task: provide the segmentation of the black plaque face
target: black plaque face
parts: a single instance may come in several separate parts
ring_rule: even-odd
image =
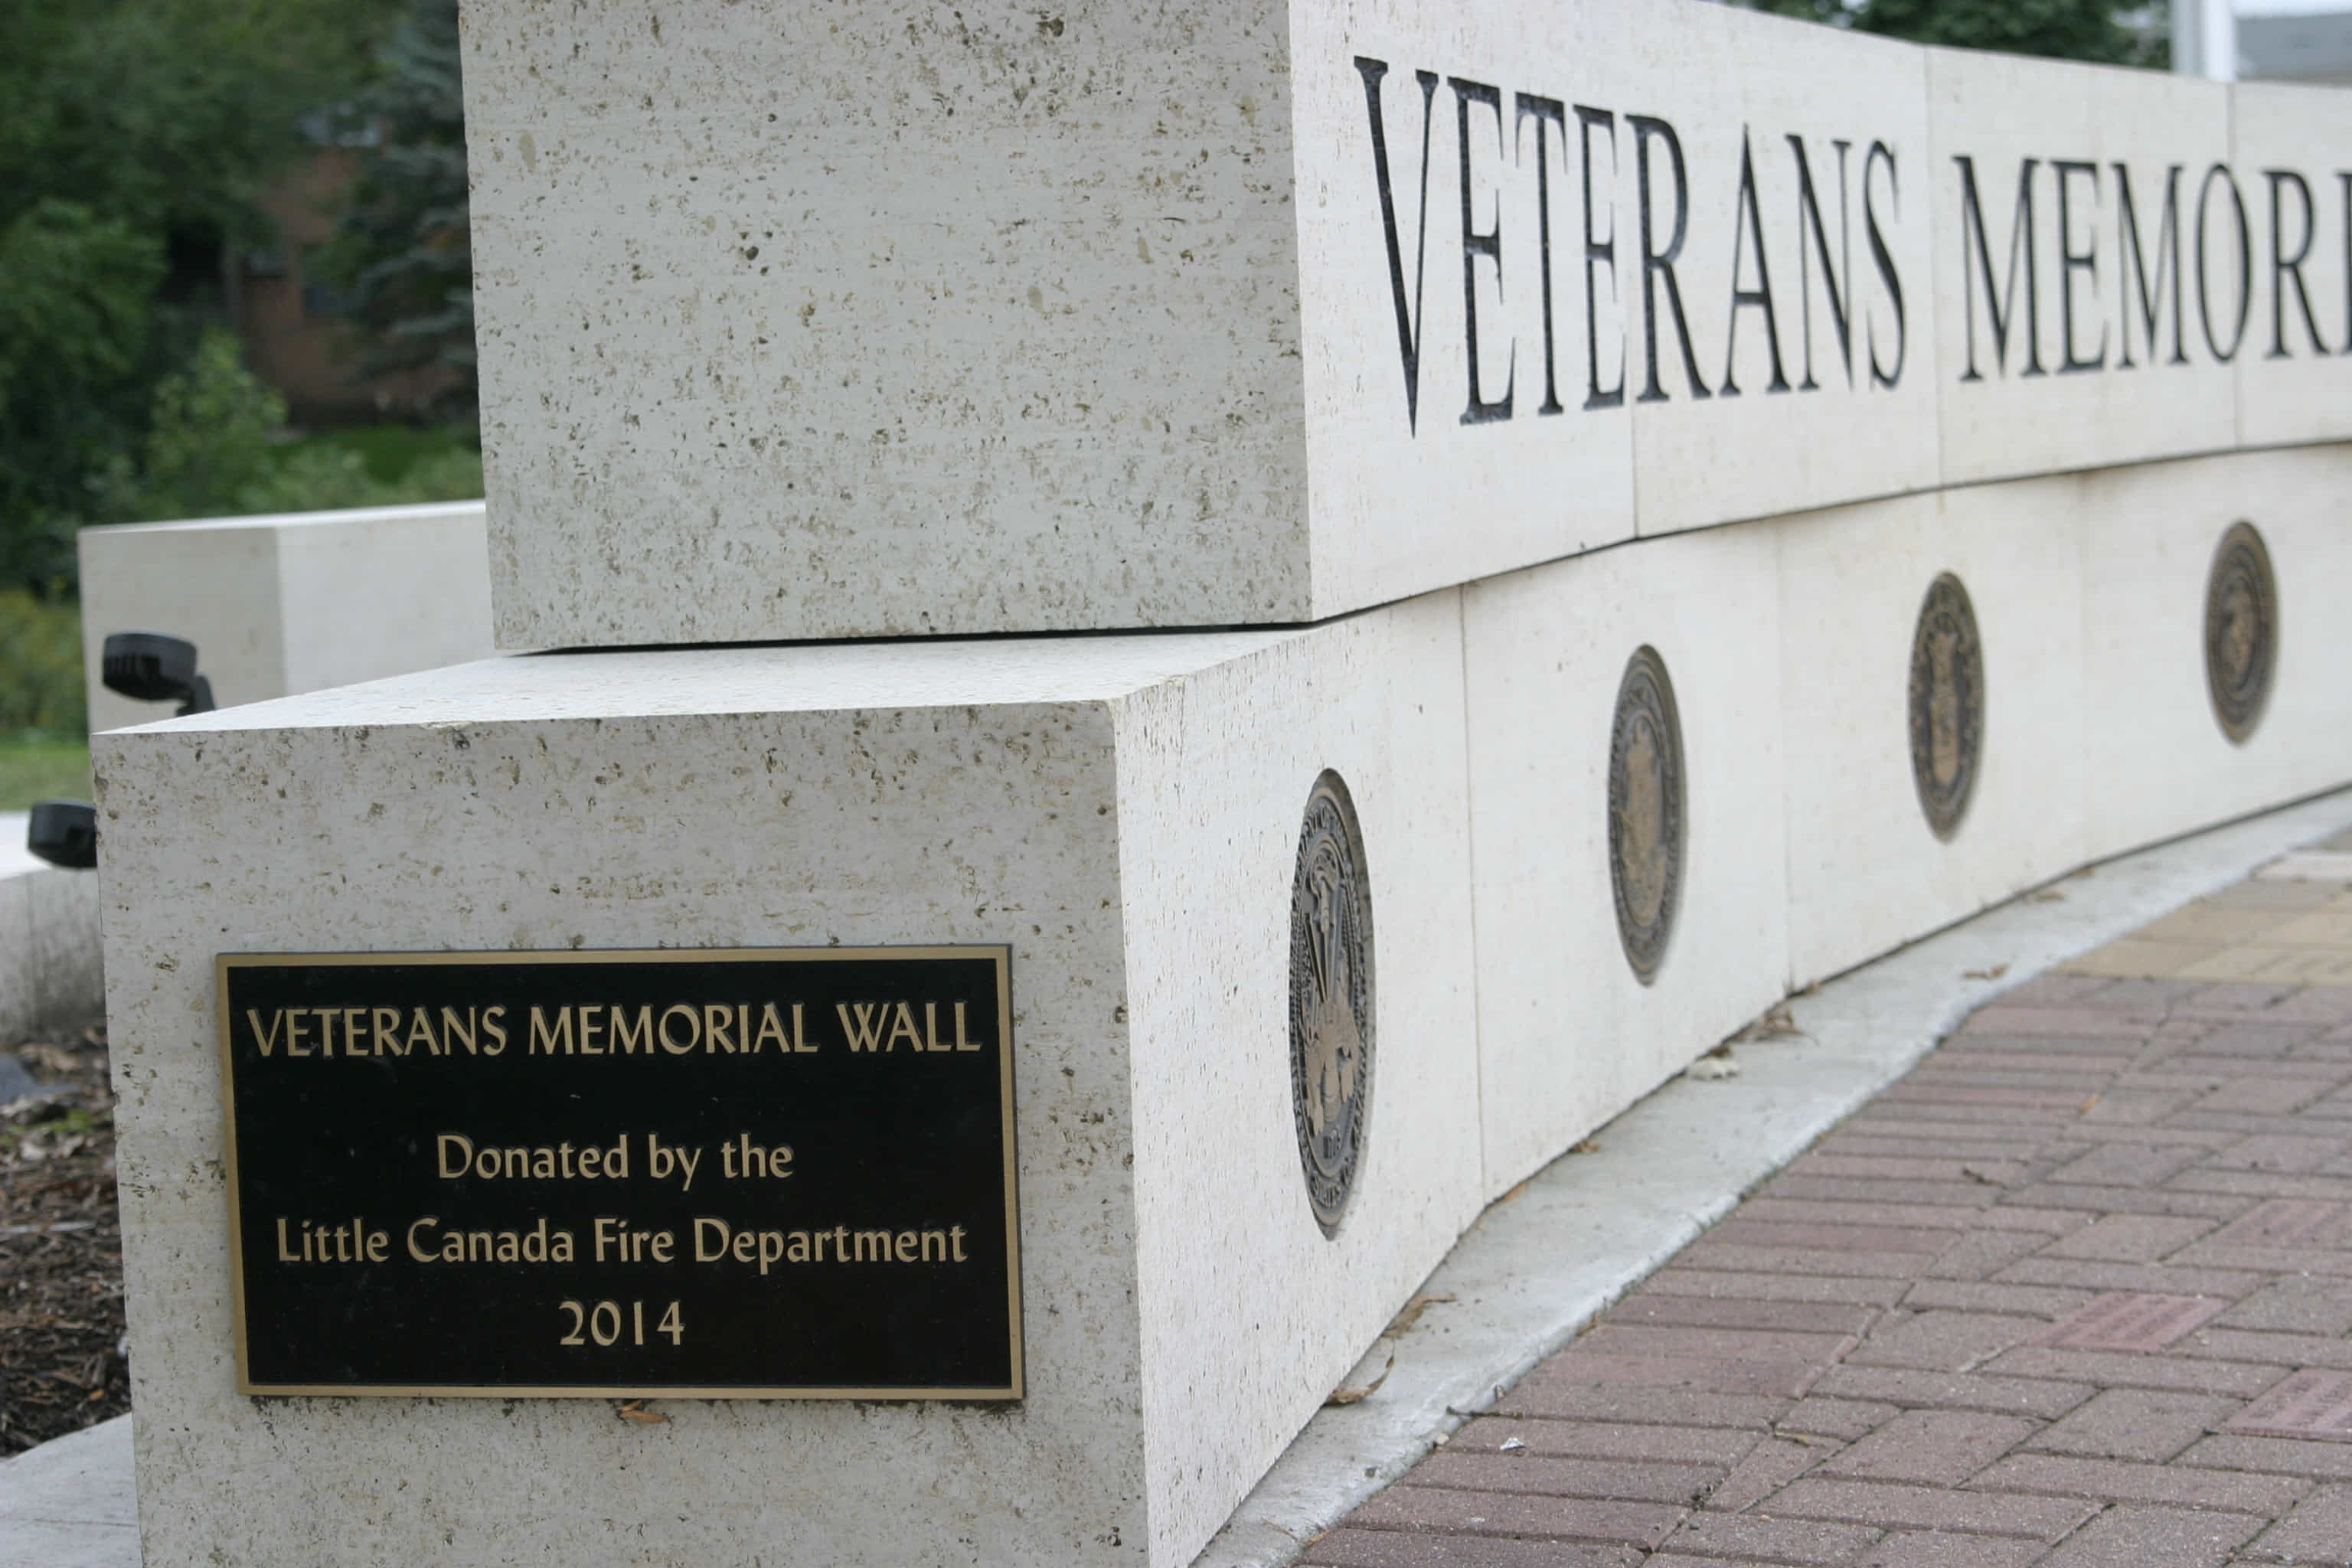
[[[2205,658],[2209,691],[2218,723],[2231,743],[2243,743],[2256,729],[2267,702],[2276,662],[2278,616],[2277,590],[2266,548],[2257,529],[2242,521],[2227,530],[2218,548],[2209,577],[2204,629]]]
[[[1666,669],[1655,650],[1644,645],[1632,656],[1622,680],[1612,726],[1609,779],[1609,837],[1612,891],[1622,946],[1635,975],[1645,986],[1654,981],[1665,953],[1676,910],[1684,846],[1684,766],[1677,710]]]
[[[1290,1038],[1296,1130],[1311,1208],[1326,1237],[1336,1234],[1352,1192],[1367,1129],[1373,1071],[1375,1005],[1372,919],[1360,832],[1346,786],[1336,773],[1327,771],[1315,781],[1302,825],[1294,877],[1290,972]]]
[[[247,1394],[1018,1399],[1023,1389],[1007,948],[933,948],[221,956],[218,964],[241,1391]]]
[[[1948,573],[1939,575],[1929,587],[1921,605],[1911,658],[1908,708],[1911,758],[1916,794],[1929,826],[1939,839],[1950,840],[1964,817],[1978,774],[1983,735],[1985,698],[1982,651],[1970,601],[1959,579]]]

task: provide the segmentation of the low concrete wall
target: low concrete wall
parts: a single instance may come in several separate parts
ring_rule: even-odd
[[[0,1045],[48,1029],[89,1024],[103,1016],[104,1000],[100,945],[100,885],[94,873],[50,868],[26,851],[26,813],[0,813]]]
[[[120,697],[102,686],[100,656],[106,635],[127,630],[161,631],[194,641],[219,705],[240,704],[464,661],[491,652],[485,504],[463,502],[88,528],[79,533],[86,684],[91,732],[152,721],[169,710]]]

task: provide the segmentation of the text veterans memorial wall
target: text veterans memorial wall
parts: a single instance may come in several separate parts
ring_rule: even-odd
[[[866,5],[856,21],[782,4],[719,7],[662,37],[529,9],[467,35],[492,531],[502,639],[536,646],[1310,620],[1643,535],[1978,481],[2352,436],[2352,110],[2335,94],[1910,47],[1719,6],[1244,5],[1205,17],[1128,5],[997,16]],[[695,516],[694,550],[649,520]]]
[[[224,1071],[229,1089],[242,1386],[270,1394],[641,1394],[1017,1398],[1021,1391],[1010,1019],[1004,950],[224,956],[219,962]]]

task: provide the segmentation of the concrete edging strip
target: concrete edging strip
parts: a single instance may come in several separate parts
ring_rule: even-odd
[[[1706,1081],[1673,1079],[1597,1132],[1598,1152],[1560,1158],[1485,1212],[1422,1289],[1435,1300],[1402,1334],[1381,1340],[1349,1377],[1350,1389],[1386,1378],[1360,1402],[1321,1409],[1195,1563],[1194,1568],[1276,1568],[1414,1465],[1438,1443],[1728,1211],[1745,1194],[1910,1068],[1976,1007],[2057,964],[2129,932],[2185,902],[2242,879],[2256,868],[2352,824],[2352,788],[2339,790],[2099,863],[2059,879],[2063,900],[2014,899],[1830,981],[1788,1004],[1799,1037],[1739,1047],[1740,1077]]]

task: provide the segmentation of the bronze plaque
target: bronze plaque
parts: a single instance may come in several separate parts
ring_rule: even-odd
[[[1374,1062],[1375,1004],[1372,916],[1361,837],[1349,792],[1338,773],[1326,770],[1311,789],[1298,840],[1293,890],[1289,990],[1290,1044],[1296,1130],[1311,1208],[1327,1237],[1339,1229],[1360,1166],[1367,1127]]]
[[[239,1390],[252,1394],[1017,1400],[1023,1387],[1008,949],[993,947],[228,955],[217,961]]]
[[[1947,572],[1933,581],[1921,605],[1911,658],[1908,704],[1911,759],[1917,797],[1932,832],[1940,839],[1951,839],[1965,815],[1978,774],[1983,735],[1985,698],[1982,652],[1970,600],[1960,580]]]
[[[1664,956],[1676,910],[1685,841],[1685,770],[1677,710],[1667,671],[1655,649],[1643,645],[1631,657],[1621,682],[1612,725],[1608,786],[1610,865],[1615,910],[1623,952],[1636,977],[1645,985],[1653,983]]]
[[[2241,521],[2227,530],[2215,553],[2209,578],[2204,630],[2205,660],[2209,691],[2218,723],[2231,743],[2243,743],[2259,725],[2273,682],[2277,657],[2278,613],[2276,584],[2264,542],[2253,525]]]

